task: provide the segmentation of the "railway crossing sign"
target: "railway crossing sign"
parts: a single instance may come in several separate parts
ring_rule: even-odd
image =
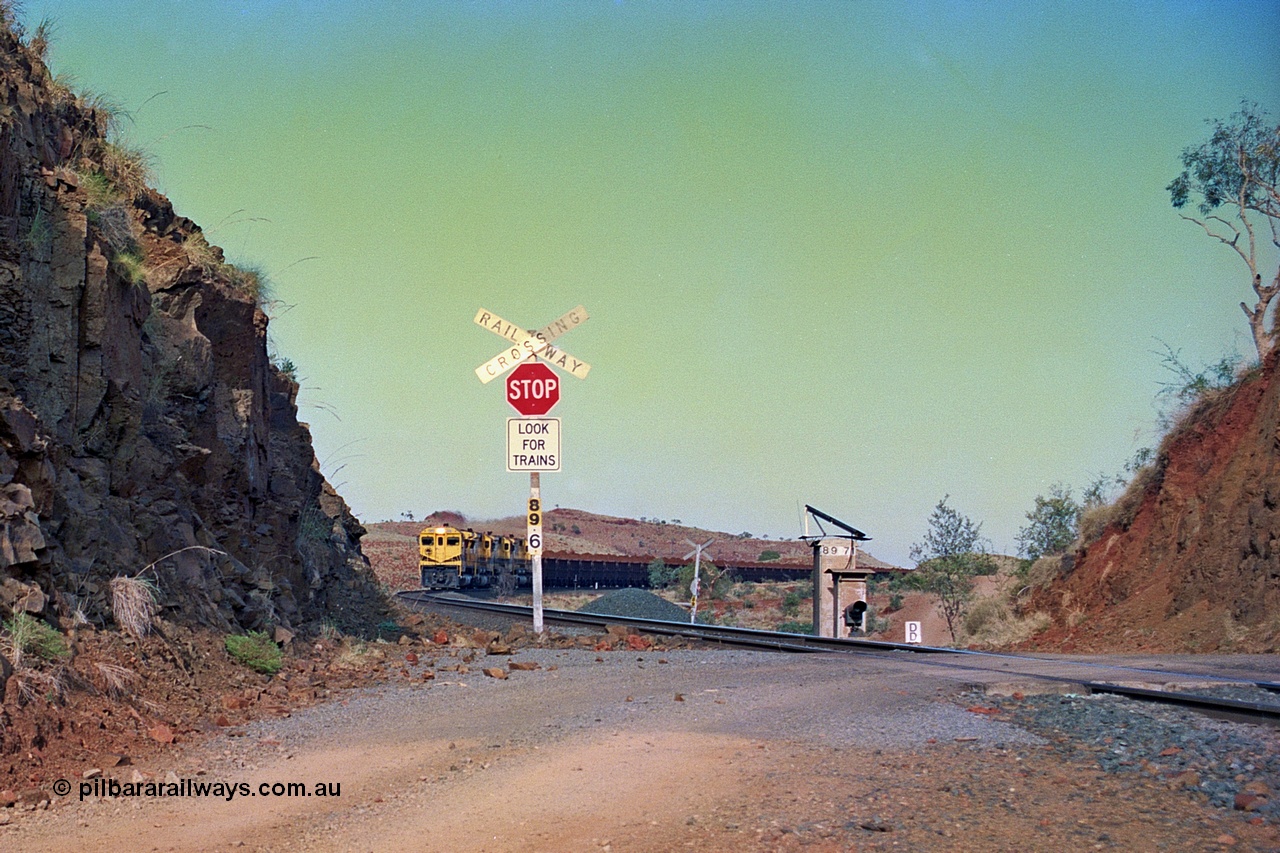
[[[555,372],[544,364],[538,363],[522,363],[511,372],[506,381],[506,396],[509,403],[523,416],[539,416],[547,414],[560,400],[559,380]]]
[[[529,471],[530,485],[527,522],[527,542],[531,567],[533,627],[536,634],[543,634],[542,581],[542,549],[543,545],[540,472],[560,470],[560,422],[558,418],[542,418],[560,399],[559,376],[546,365],[554,366],[580,379],[585,379],[592,366],[551,345],[560,336],[589,319],[585,308],[580,305],[540,329],[526,330],[481,307],[472,321],[509,342],[507,348],[475,369],[477,376],[484,385],[514,368],[506,383],[506,399],[523,417],[507,419],[507,471]]]
[[[551,345],[552,342],[571,329],[586,321],[590,317],[583,306],[578,306],[541,329],[528,331],[482,308],[475,315],[474,322],[510,342],[510,346],[477,368],[475,372],[480,381],[486,384],[527,359],[535,357],[560,368],[579,379],[585,379],[592,366]]]

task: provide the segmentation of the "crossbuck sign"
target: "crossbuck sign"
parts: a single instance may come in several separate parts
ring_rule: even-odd
[[[589,319],[584,306],[578,306],[540,329],[528,331],[482,308],[475,316],[474,322],[510,342],[510,346],[474,370],[481,382],[486,384],[522,362],[536,357],[563,370],[580,379],[585,379],[592,366],[551,345],[558,337]]]

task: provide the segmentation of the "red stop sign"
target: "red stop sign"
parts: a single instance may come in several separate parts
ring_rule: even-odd
[[[560,400],[560,391],[558,378],[554,371],[542,363],[523,363],[514,369],[506,381],[507,400],[521,415],[530,416],[545,415]]]

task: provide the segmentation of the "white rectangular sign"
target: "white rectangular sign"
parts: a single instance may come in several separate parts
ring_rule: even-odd
[[[921,644],[923,641],[920,621],[906,621],[904,625],[905,642],[911,644]]]
[[[555,472],[561,470],[561,424],[559,418],[540,418],[519,417],[507,419],[507,470],[514,472]]]

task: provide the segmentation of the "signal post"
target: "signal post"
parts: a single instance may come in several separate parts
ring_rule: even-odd
[[[867,630],[867,580],[873,570],[857,566],[858,544],[871,539],[865,533],[811,506],[806,504],[805,533],[801,538],[809,541],[813,551],[813,635],[821,637],[847,637]],[[818,536],[808,535],[808,519],[811,515],[816,520],[820,529],[824,520],[844,530],[844,534],[828,534],[824,531]]]

